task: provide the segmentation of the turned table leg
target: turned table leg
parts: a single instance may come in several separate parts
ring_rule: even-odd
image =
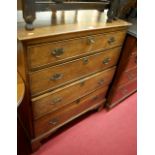
[[[117,15],[119,6],[120,4],[120,0],[111,0],[110,5],[110,7],[107,13],[108,18],[107,21],[108,22],[112,22],[112,21],[117,19]]]
[[[34,0],[23,0],[22,3],[23,15],[24,21],[25,19],[26,25],[25,26],[27,30],[33,30],[34,29],[33,24],[34,19],[35,21],[35,4]]]

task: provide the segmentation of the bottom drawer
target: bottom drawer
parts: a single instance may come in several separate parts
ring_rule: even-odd
[[[101,88],[90,94],[84,97],[79,100],[79,99],[74,102],[73,102],[65,107],[58,110],[54,112],[44,116],[39,119],[35,121],[34,122],[35,137],[36,137],[49,131],[50,130],[57,128],[66,122],[67,122],[75,118],[76,116],[81,114],[88,109],[91,108],[91,107],[103,102],[104,100],[105,95],[108,88],[108,86]]]
[[[136,91],[137,87],[137,80],[136,79],[122,86],[115,90],[114,94],[112,98],[111,105],[115,104],[123,100],[124,99],[133,92]]]

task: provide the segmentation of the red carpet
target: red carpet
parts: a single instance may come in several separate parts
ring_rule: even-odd
[[[47,142],[36,152],[32,155],[137,155],[136,132],[136,115],[137,117],[136,102],[137,94],[135,93],[116,107],[109,111],[102,110],[101,112],[96,112],[91,115],[89,115],[80,121],[75,123],[74,126],[69,127],[64,131],[58,134],[51,139]]]

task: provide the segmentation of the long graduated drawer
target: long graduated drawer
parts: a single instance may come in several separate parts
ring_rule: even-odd
[[[42,116],[46,114],[54,111],[76,100],[90,93],[98,88],[102,87],[109,84],[111,81],[116,67],[114,67],[107,70],[100,72],[96,74],[83,79],[71,84],[46,94],[33,99],[32,102],[34,117],[34,119],[37,119]]]
[[[70,39],[66,41],[52,42],[51,43],[39,44],[34,46],[30,46],[29,45],[28,50],[29,68],[32,69],[45,66],[50,64],[51,65],[57,64],[66,60],[82,56],[101,50],[102,50],[119,46],[121,46],[123,42],[125,35],[126,31],[117,31],[115,32],[111,32],[111,33],[95,35],[78,38],[74,39]]]
[[[120,53],[120,49],[122,48],[115,48],[113,49],[112,49],[99,53],[86,57],[72,61],[67,62],[56,66],[45,69],[31,73],[30,74],[30,81],[31,95],[34,96],[52,90],[61,86],[72,82],[81,78],[92,74],[93,73],[101,71],[109,67],[116,65]]]

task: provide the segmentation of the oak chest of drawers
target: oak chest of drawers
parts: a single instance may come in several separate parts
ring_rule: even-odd
[[[27,130],[34,150],[39,146],[41,141],[63,125],[90,110],[103,107],[105,100],[105,96],[114,74],[117,67],[117,63],[121,50],[122,45],[126,34],[127,29],[130,24],[122,20],[118,20],[108,24],[101,20],[102,21],[90,22],[79,22],[71,24],[57,24],[53,26],[39,27],[31,31],[27,31],[22,27],[18,27],[18,70],[24,79],[26,86],[26,94],[27,101],[23,108],[21,117]]]

